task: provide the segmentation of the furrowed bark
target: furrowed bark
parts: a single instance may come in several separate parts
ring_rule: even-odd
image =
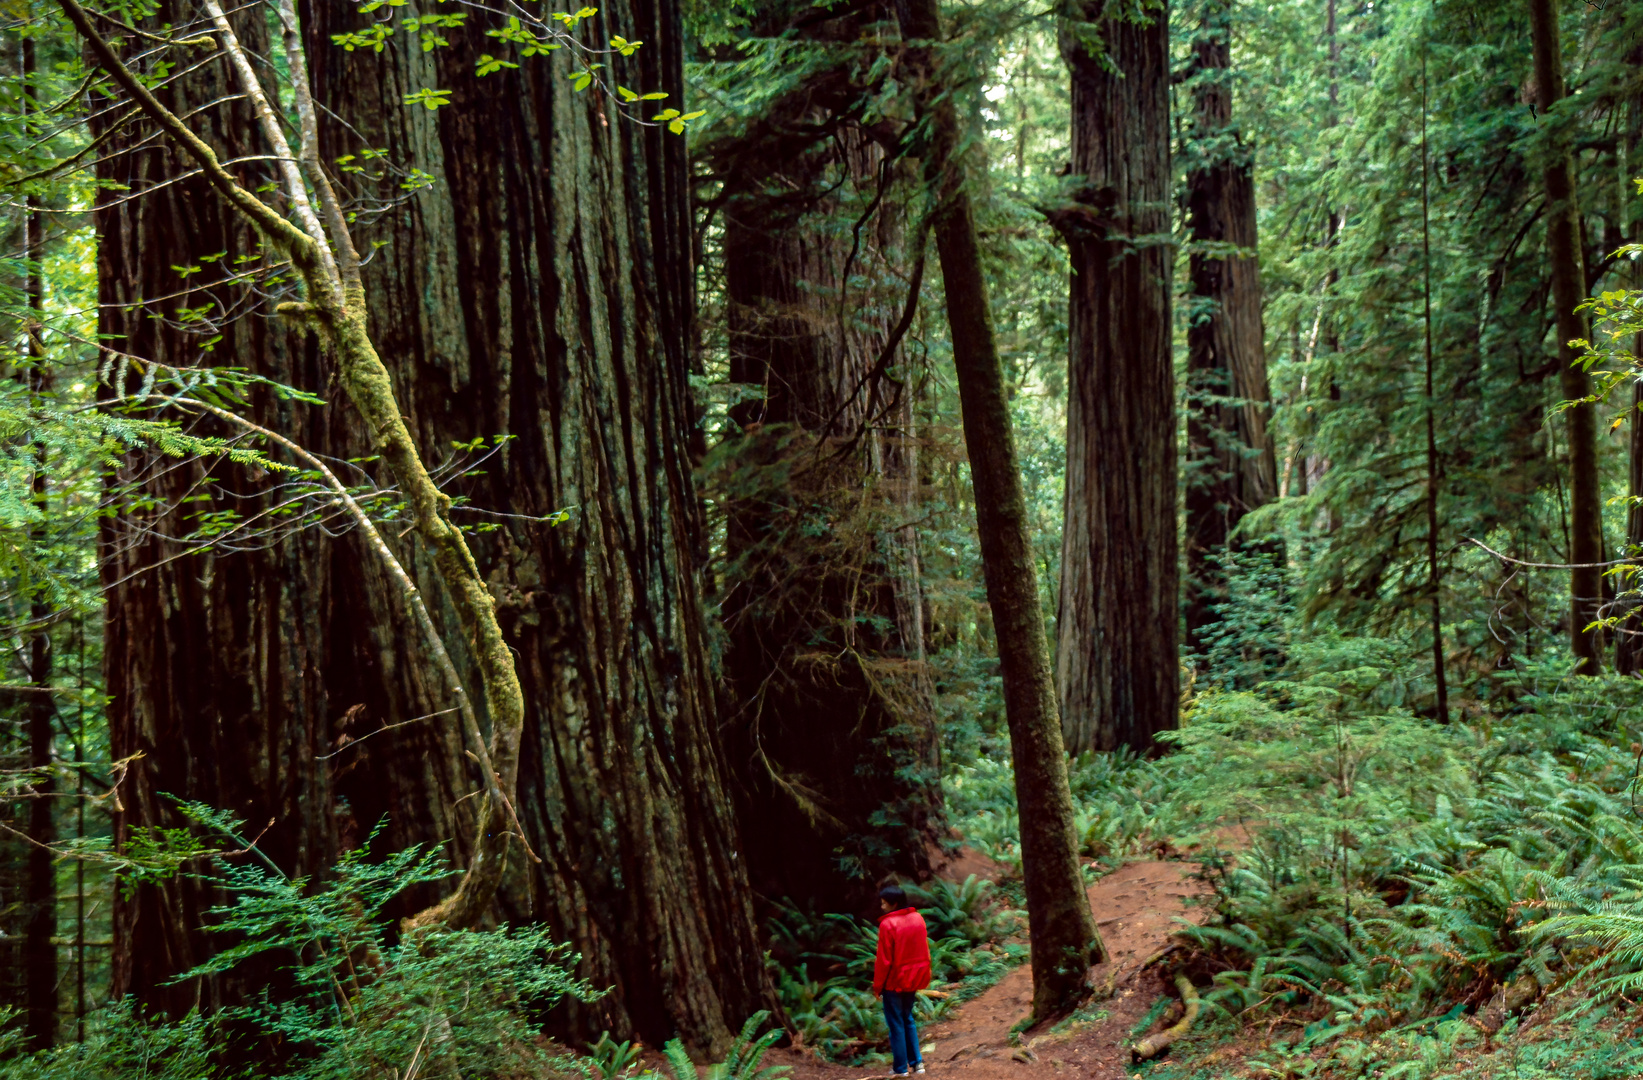
[[[487,797],[506,810],[510,825],[521,830],[515,810],[503,792],[471,700],[420,591],[368,514],[326,463],[286,437],[227,410],[196,400],[182,398],[172,399],[180,405],[201,410],[280,445],[322,476],[397,586],[401,597],[423,637],[425,644],[460,716],[464,734],[481,768]],[[523,842],[522,831],[514,835]]]
[[[1188,319],[1188,420],[1185,507],[1186,580],[1183,610],[1187,645],[1201,654],[1208,648],[1202,631],[1219,620],[1212,607],[1225,595],[1225,574],[1213,558],[1225,552],[1244,515],[1277,497],[1276,454],[1269,426],[1270,408],[1259,275],[1252,151],[1239,134],[1232,115],[1230,0],[1207,3],[1193,46],[1194,120],[1190,135],[1187,207],[1194,249],[1189,260],[1193,303]],[[1237,253],[1203,249],[1210,245],[1236,245]]]
[[[1175,399],[1172,360],[1169,122],[1168,11],[1164,6],[1146,12],[1144,24],[1090,2],[1074,12],[1086,22],[1066,24],[1062,45],[1072,81],[1072,172],[1085,178],[1074,205],[1060,215],[1072,262],[1065,519],[1056,667],[1064,733],[1069,750],[1152,749],[1156,733],[1177,727],[1179,686]],[[1099,51],[1081,39],[1090,33],[1100,37]]]
[[[938,0],[897,0],[897,14],[920,109],[929,123],[929,143],[920,150],[934,201],[931,221],[940,260],[977,515],[977,525],[988,597],[998,645],[1021,828],[1022,856],[1032,953],[1033,1017],[1041,1020],[1069,1009],[1084,993],[1087,969],[1105,953],[1086,898],[1074,844],[1072,802],[1046,642],[1017,454],[960,146],[962,134],[947,73],[938,66],[936,50],[942,36]]]
[[[452,440],[506,438],[477,473],[450,483],[468,502],[450,512],[498,524],[467,539],[516,656],[527,709],[514,807],[541,865],[512,858],[493,909],[504,919],[543,923],[584,958],[579,974],[614,991],[595,1003],[568,1002],[549,1018],[556,1035],[581,1041],[606,1030],[721,1052],[747,1014],[772,1004],[717,738],[713,680],[696,557],[702,534],[690,468],[688,175],[682,138],[612,117],[609,99],[570,91],[563,51],[484,80],[474,74],[477,53],[497,48],[480,13],[432,54],[402,33],[380,54],[334,48],[331,34],[359,27],[353,6],[297,3],[319,127],[317,152],[297,150],[309,170],[366,147],[386,150],[383,168],[339,174],[338,195],[394,211],[353,227],[375,256],[360,269],[370,341],[389,368],[404,423],[426,463],[451,455]],[[149,754],[132,778],[129,826],[167,823],[167,790],[281,822],[266,842],[294,873],[320,873],[382,817],[392,846],[456,838],[462,860],[476,807],[453,723],[396,725],[450,705],[437,665],[416,662],[392,628],[402,588],[355,531],[334,539],[303,531],[263,552],[194,555],[125,580],[109,603],[111,724],[122,746]],[[192,363],[199,342],[144,314],[142,298],[176,290],[170,266],[256,245],[200,176],[101,212],[105,332],[129,338],[128,352]],[[119,985],[153,1004],[234,1003],[255,980],[235,974],[204,987],[164,988],[165,980],[219,944],[196,929],[216,897],[195,882],[143,888],[121,908]],[[625,85],[680,91],[683,81],[677,6],[612,0],[587,30],[648,43],[610,66]],[[211,137],[226,159],[269,152],[246,100],[195,113],[238,89],[226,58],[167,88],[167,106]],[[286,385],[319,390],[342,376],[300,337],[258,318],[226,324],[223,350]],[[246,415],[333,462],[376,456],[352,415],[255,395]],[[386,538],[417,587],[477,708],[484,689],[472,640],[440,581],[430,545]],[[175,554],[137,508],[108,524],[125,574]],[[106,166],[109,178],[137,189],[193,166],[147,152]],[[212,470],[224,508],[266,496],[267,482],[228,467]],[[267,49],[259,8],[227,13],[251,54]],[[173,501],[201,478],[186,469],[137,475]],[[430,84],[452,89],[452,108],[404,107],[404,96]],[[153,19],[182,25],[192,17],[192,0],[162,0]],[[397,730],[340,755],[328,752],[379,723]],[[398,185],[411,164],[436,180],[412,198]],[[321,222],[335,219],[318,172],[308,178]],[[250,188],[274,170],[253,164],[235,171]],[[552,528],[544,515],[569,507],[571,523]],[[348,301],[348,260],[336,252]]]
[[[1547,252],[1556,325],[1560,388],[1563,399],[1581,403],[1569,406],[1564,413],[1569,460],[1570,563],[1577,566],[1570,574],[1569,636],[1579,675],[1601,674],[1600,630],[1593,626],[1602,603],[1602,572],[1591,565],[1603,562],[1601,495],[1597,456],[1596,404],[1584,401],[1593,390],[1590,375],[1578,365],[1570,341],[1588,337],[1585,317],[1577,309],[1586,297],[1580,212],[1567,133],[1554,128],[1544,149],[1543,179],[1547,204]],[[1538,104],[1543,124],[1557,125],[1559,119],[1550,113],[1565,95],[1558,6],[1553,0],[1528,0]]]
[[[474,542],[520,657],[529,710],[516,806],[543,864],[510,874],[500,907],[509,919],[544,923],[584,956],[580,974],[615,991],[599,1002],[556,1009],[555,1032],[590,1041],[606,1028],[660,1044],[676,1034],[707,1052],[720,1051],[747,1015],[770,1004],[724,754],[697,558],[703,535],[688,448],[697,417],[689,400],[690,258],[685,141],[663,129],[638,127],[612,114],[609,99],[569,91],[564,51],[482,79],[473,74],[477,54],[496,51],[486,18],[473,13],[450,47],[424,54],[412,37],[369,55],[319,47],[336,31],[358,27],[354,12],[334,4],[304,6],[317,101],[343,122],[321,124],[321,160],[376,146],[437,176],[437,185],[372,231],[378,254],[363,270],[378,347],[408,360],[394,378],[425,454],[471,436],[504,431],[514,438],[463,491],[477,507],[534,516],[574,507],[571,523],[553,529],[509,518]],[[624,86],[682,92],[679,10],[673,3],[604,2],[589,36],[619,34],[647,45],[612,65]],[[435,111],[401,108],[402,96],[429,84],[451,89],[452,106]]]
[[[58,0],[99,63],[151,120],[168,133],[205,173],[215,189],[278,250],[289,255],[307,287],[309,300],[304,312],[337,365],[347,393],[410,506],[417,533],[427,545],[477,659],[492,727],[490,756],[505,800],[516,779],[524,706],[522,691],[486,585],[460,531],[447,518],[451,500],[434,484],[401,416],[390,378],[366,330],[363,290],[356,285],[345,290],[330,246],[311,207],[293,153],[234,32],[215,0],[205,4],[283,171],[287,194],[305,227],[300,230],[255,197],[222,168],[213,149],[145,89],[108,46],[76,0]],[[503,810],[488,796],[479,813],[479,835],[470,864],[454,894],[408,921],[415,928],[440,923],[457,928],[474,925],[484,913],[501,881],[510,834],[495,821]]]

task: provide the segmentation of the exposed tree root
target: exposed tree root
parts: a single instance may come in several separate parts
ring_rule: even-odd
[[[1175,984],[1180,992],[1184,1006],[1184,1014],[1179,1022],[1159,1034],[1144,1039],[1131,1048],[1134,1061],[1142,1061],[1155,1057],[1188,1032],[1198,1017],[1201,1003],[1198,994],[1186,975],[1178,974],[1175,978]]]

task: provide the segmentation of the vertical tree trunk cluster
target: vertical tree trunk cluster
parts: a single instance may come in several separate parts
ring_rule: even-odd
[[[1206,3],[1193,48],[1190,74],[1195,110],[1187,142],[1187,212],[1193,249],[1190,256],[1191,307],[1187,315],[1188,377],[1185,506],[1186,579],[1182,606],[1187,646],[1201,653],[1208,647],[1202,632],[1218,620],[1213,607],[1225,594],[1225,573],[1218,564],[1244,514],[1276,498],[1276,456],[1268,424],[1270,411],[1259,276],[1252,152],[1238,131],[1232,114],[1230,1]]]
[[[1596,405],[1587,403],[1571,406],[1565,413],[1569,465],[1570,593],[1569,633],[1578,673],[1593,675],[1601,673],[1600,632],[1592,627],[1602,603],[1603,579],[1597,565],[1603,560],[1601,497],[1597,458]],[[1583,314],[1577,310],[1587,294],[1579,207],[1568,137],[1554,127],[1542,149],[1547,216],[1547,256],[1549,260],[1561,393],[1564,400],[1579,401],[1592,393],[1591,377],[1575,363],[1576,354],[1567,342],[1588,336]],[[1528,0],[1538,106],[1543,124],[1556,125],[1557,119],[1549,114],[1565,95],[1558,6],[1553,0]]]
[[[352,8],[314,3],[303,11],[317,100],[341,122],[321,122],[321,160],[357,163],[338,173],[347,193],[383,208],[358,224],[373,332],[414,437],[428,460],[453,459],[452,442],[507,440],[476,474],[446,477],[464,524],[499,607],[528,705],[516,808],[541,865],[515,854],[500,902],[504,916],[546,922],[584,957],[583,975],[614,992],[566,1021],[582,1035],[604,1027],[721,1050],[733,1026],[770,1000],[713,727],[715,706],[694,552],[701,525],[684,447],[691,426],[685,349],[691,306],[683,139],[622,120],[603,96],[572,94],[562,53],[480,81],[473,73],[479,52],[497,48],[475,16],[436,53],[402,32],[381,54],[336,48],[330,35],[359,28]],[[143,750],[123,827],[169,823],[160,790],[213,803],[274,826],[262,843],[286,868],[311,873],[386,815],[391,845],[473,835],[461,799],[473,786],[448,707],[360,539],[302,533],[260,553],[187,557],[150,570],[176,548],[136,511],[111,524],[109,669],[116,751]],[[184,184],[101,211],[107,332],[122,335],[126,351],[182,363],[198,348],[130,304],[177,290],[172,263],[251,248],[213,196]],[[119,989],[161,998],[160,983],[207,948],[196,931],[210,894],[180,880],[126,901],[118,927]],[[683,93],[677,10],[670,4],[606,4],[591,32],[647,42],[633,57],[612,62],[622,83]],[[251,318],[227,329],[236,363],[327,397],[336,396],[310,343]],[[367,443],[343,404],[314,409],[270,398],[256,403],[258,420],[338,459],[365,456]],[[400,554],[418,576],[472,693],[480,682],[424,550],[407,543]],[[211,67],[182,81],[178,106],[216,100],[224,73]],[[175,175],[180,165],[156,153],[117,160],[118,177]],[[426,85],[451,89],[452,104],[436,114],[401,102]],[[232,152],[257,140],[208,118],[203,133]],[[176,469],[132,478],[169,492],[201,481]],[[408,199],[399,185],[413,166],[435,178],[431,189]],[[251,493],[262,478],[212,470]],[[554,529],[543,517],[569,508],[572,523]]]
[[[722,243],[732,382],[757,388],[760,395],[731,410],[739,429],[710,458],[709,483],[726,496],[727,546],[720,609],[727,629],[725,737],[747,864],[756,891],[838,910],[867,907],[878,882],[890,875],[919,880],[928,874],[940,824],[939,746],[923,649],[923,607],[913,522],[919,514],[918,442],[914,411],[919,379],[898,344],[919,289],[902,204],[903,172],[858,124],[862,88],[853,84],[849,43],[885,13],[873,6],[803,27],[807,38],[833,41],[840,58],[768,109],[750,134],[706,151],[715,174],[724,177]]]
[[[1171,351],[1170,161],[1168,15],[1163,5],[1138,21],[1092,3],[1081,6],[1062,34],[1072,81],[1072,171],[1086,181],[1075,206],[1056,215],[1069,244],[1072,267],[1065,520],[1056,672],[1066,744],[1072,751],[1151,748],[1156,733],[1176,727],[1179,694],[1178,643],[1175,401]]]

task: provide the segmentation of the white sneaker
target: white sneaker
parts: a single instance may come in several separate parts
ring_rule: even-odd
[[[926,1070],[923,1062],[921,1061],[914,1064],[913,1068],[913,1072],[920,1075],[924,1074]]]

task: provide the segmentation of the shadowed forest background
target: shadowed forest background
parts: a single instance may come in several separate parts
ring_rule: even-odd
[[[1643,8],[1578,0],[1040,0],[629,0],[553,13],[539,0],[2,0],[0,39],[0,1069],[2,1077],[551,1077],[770,1080],[769,1053],[804,1080],[887,1071],[885,1024],[869,991],[878,887],[905,882],[930,925],[938,988],[918,1006],[933,1031],[1022,969],[1032,988],[991,1069],[1059,1070],[1054,1046],[1121,1048],[1113,1077],[1628,1077],[1642,1069],[1643,821],[1632,802],[1643,738],[1643,424],[1636,341],[1643,327]],[[1123,980],[1086,892],[1134,861],[1180,864],[1199,882],[1197,911]]]

